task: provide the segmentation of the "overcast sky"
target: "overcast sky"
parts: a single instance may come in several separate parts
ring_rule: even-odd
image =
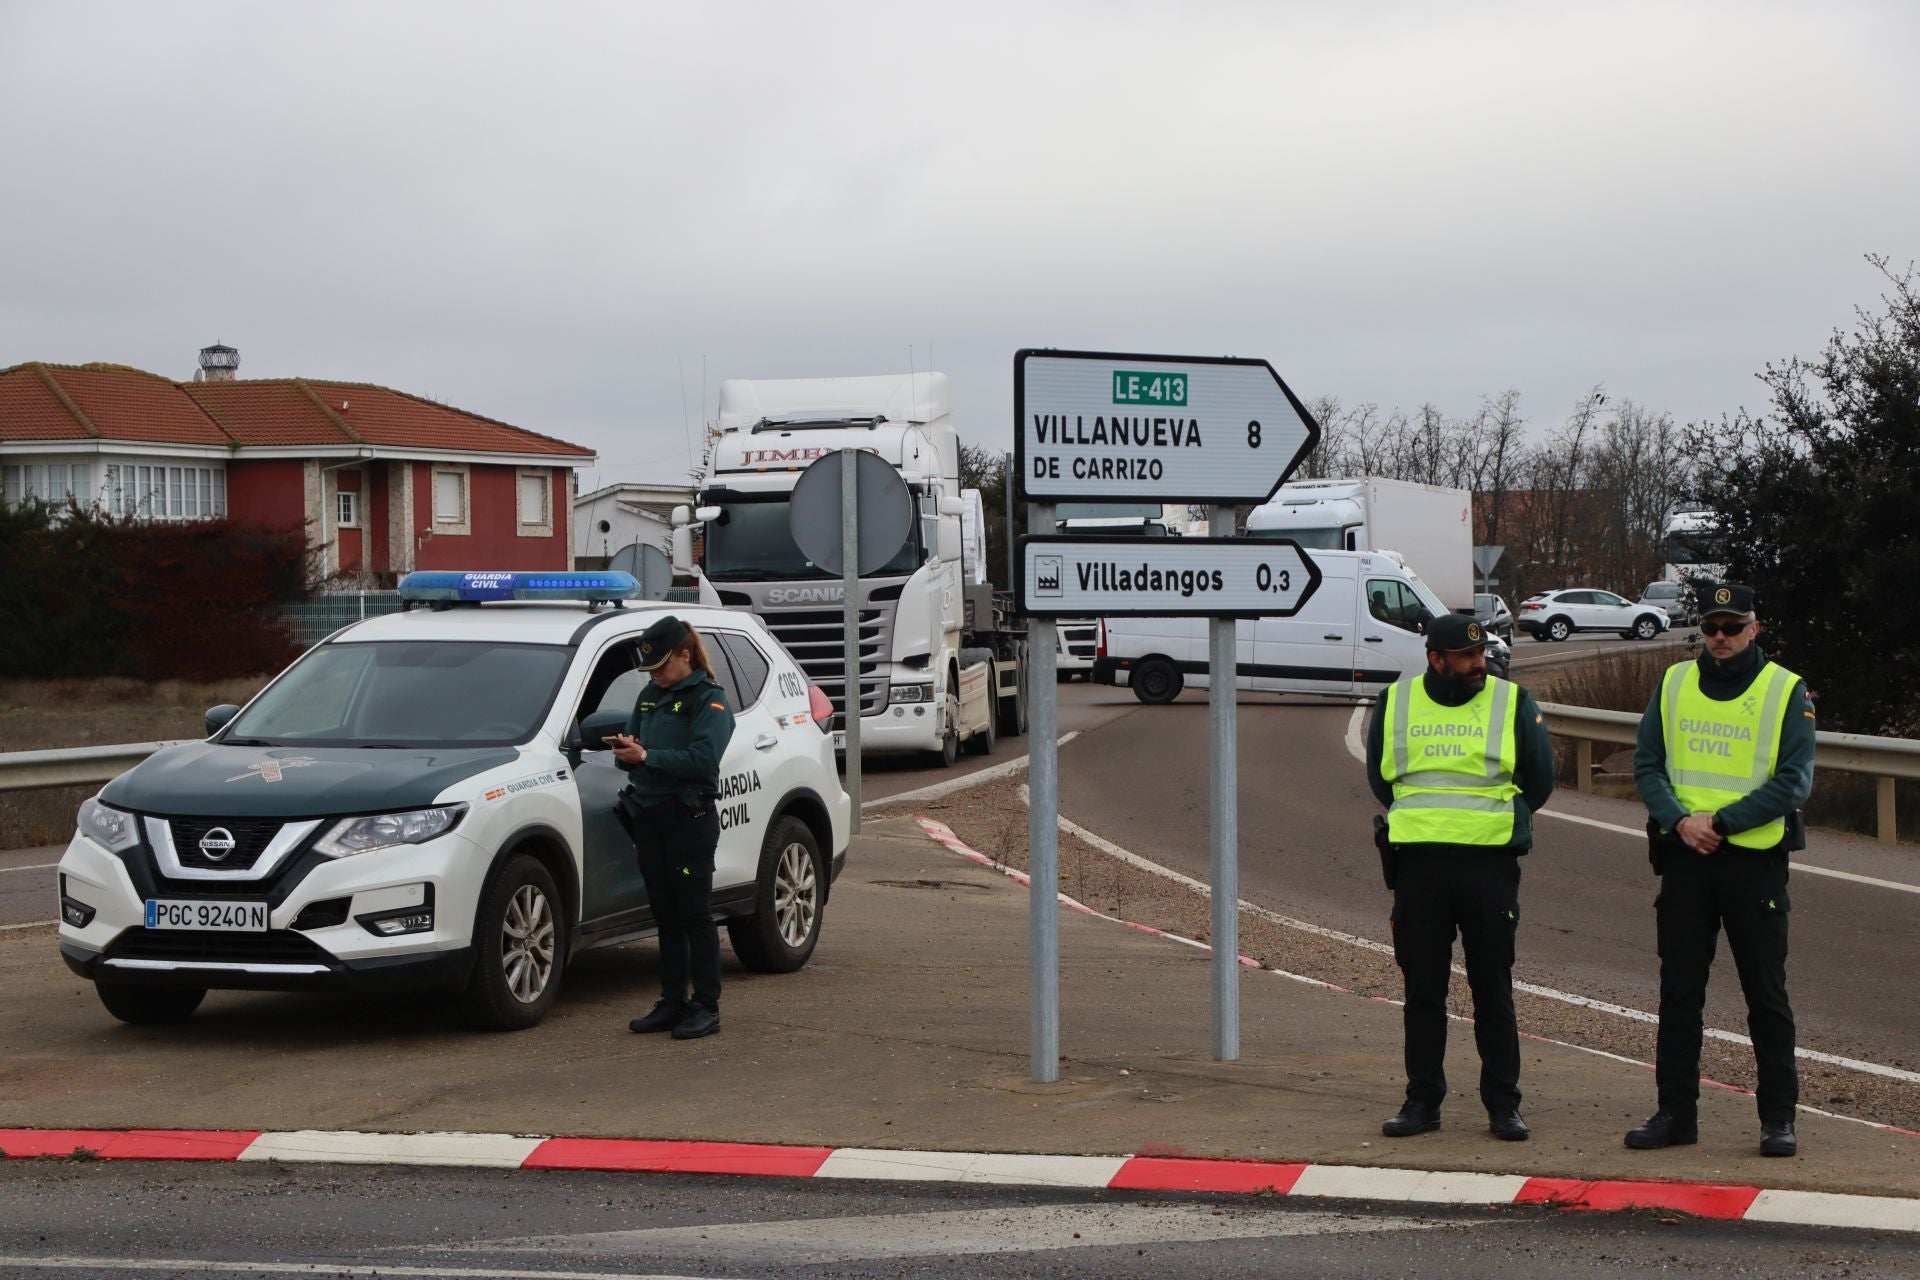
[[[0,0],[0,363],[116,361],[183,378],[216,339],[240,348],[243,376],[319,376],[385,383],[589,445],[602,460],[581,482],[677,478],[720,378],[946,370],[963,439],[1011,446],[1011,354],[1022,345],[1268,357],[1300,395],[1465,413],[1510,385],[1534,424],[1556,423],[1591,384],[1690,421],[1762,401],[1753,375],[1767,360],[1814,351],[1881,283],[1861,255],[1920,256],[1920,7],[1909,3],[1742,3],[755,4],[103,4]]]

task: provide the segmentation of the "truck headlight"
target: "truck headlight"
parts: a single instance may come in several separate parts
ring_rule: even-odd
[[[911,683],[909,684],[895,684],[890,686],[890,701],[894,703],[922,703],[931,701],[932,686],[928,683]]]
[[[82,803],[78,812],[77,825],[79,831],[109,851],[117,853],[134,847],[139,841],[138,823],[133,815],[100,803],[96,798],[90,798]]]
[[[315,844],[316,850],[330,857],[346,857],[398,845],[423,843],[451,831],[465,813],[468,806],[460,804],[413,811],[342,819]]]

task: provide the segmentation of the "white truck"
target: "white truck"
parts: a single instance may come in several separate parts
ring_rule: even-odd
[[[1250,512],[1245,530],[1248,537],[1291,538],[1308,550],[1354,550],[1393,554],[1422,580],[1450,609],[1472,611],[1475,592],[1471,495],[1464,490],[1379,478],[1293,481],[1283,485],[1274,499]]]
[[[676,511],[675,560],[697,578],[702,603],[751,611],[761,619],[834,705],[835,744],[843,749],[849,689],[844,658],[842,579],[808,560],[789,531],[789,499],[802,473],[821,456],[849,447],[877,455],[900,472],[915,508],[909,536],[893,560],[860,580],[858,701],[863,754],[927,753],[942,764],[952,764],[962,744],[979,753],[991,752],[996,735],[1024,733],[1026,721],[1025,636],[979,573],[967,574],[962,525],[967,504],[959,483],[958,450],[948,378],[939,372],[865,377],[725,381],[720,386],[718,428],[693,507]],[[696,525],[705,531],[698,563],[692,563],[690,531]]]
[[[1137,536],[1155,538],[1175,536],[1166,506],[1156,503],[1070,503],[1056,507],[1056,528],[1059,533],[1079,533],[1106,536]],[[1056,626],[1057,680],[1064,682],[1079,676],[1091,680],[1099,639],[1099,618],[1058,619]]]

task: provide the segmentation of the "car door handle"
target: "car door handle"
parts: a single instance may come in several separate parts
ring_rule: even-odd
[[[769,733],[763,733],[754,741],[755,750],[765,751],[770,750],[779,744],[776,736]]]
[[[1343,636],[1336,634],[1323,634],[1323,640],[1334,641],[1338,641],[1343,639]]]

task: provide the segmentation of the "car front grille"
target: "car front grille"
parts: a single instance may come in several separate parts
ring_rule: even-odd
[[[333,965],[333,956],[301,934],[286,930],[248,933],[154,930],[135,928],[124,931],[104,952],[106,959],[229,964],[298,964]]]
[[[251,869],[281,829],[282,823],[274,819],[168,818],[177,857],[184,868],[199,870],[237,872]],[[216,858],[202,848],[201,842],[212,832],[225,832],[235,842],[232,851]]]

